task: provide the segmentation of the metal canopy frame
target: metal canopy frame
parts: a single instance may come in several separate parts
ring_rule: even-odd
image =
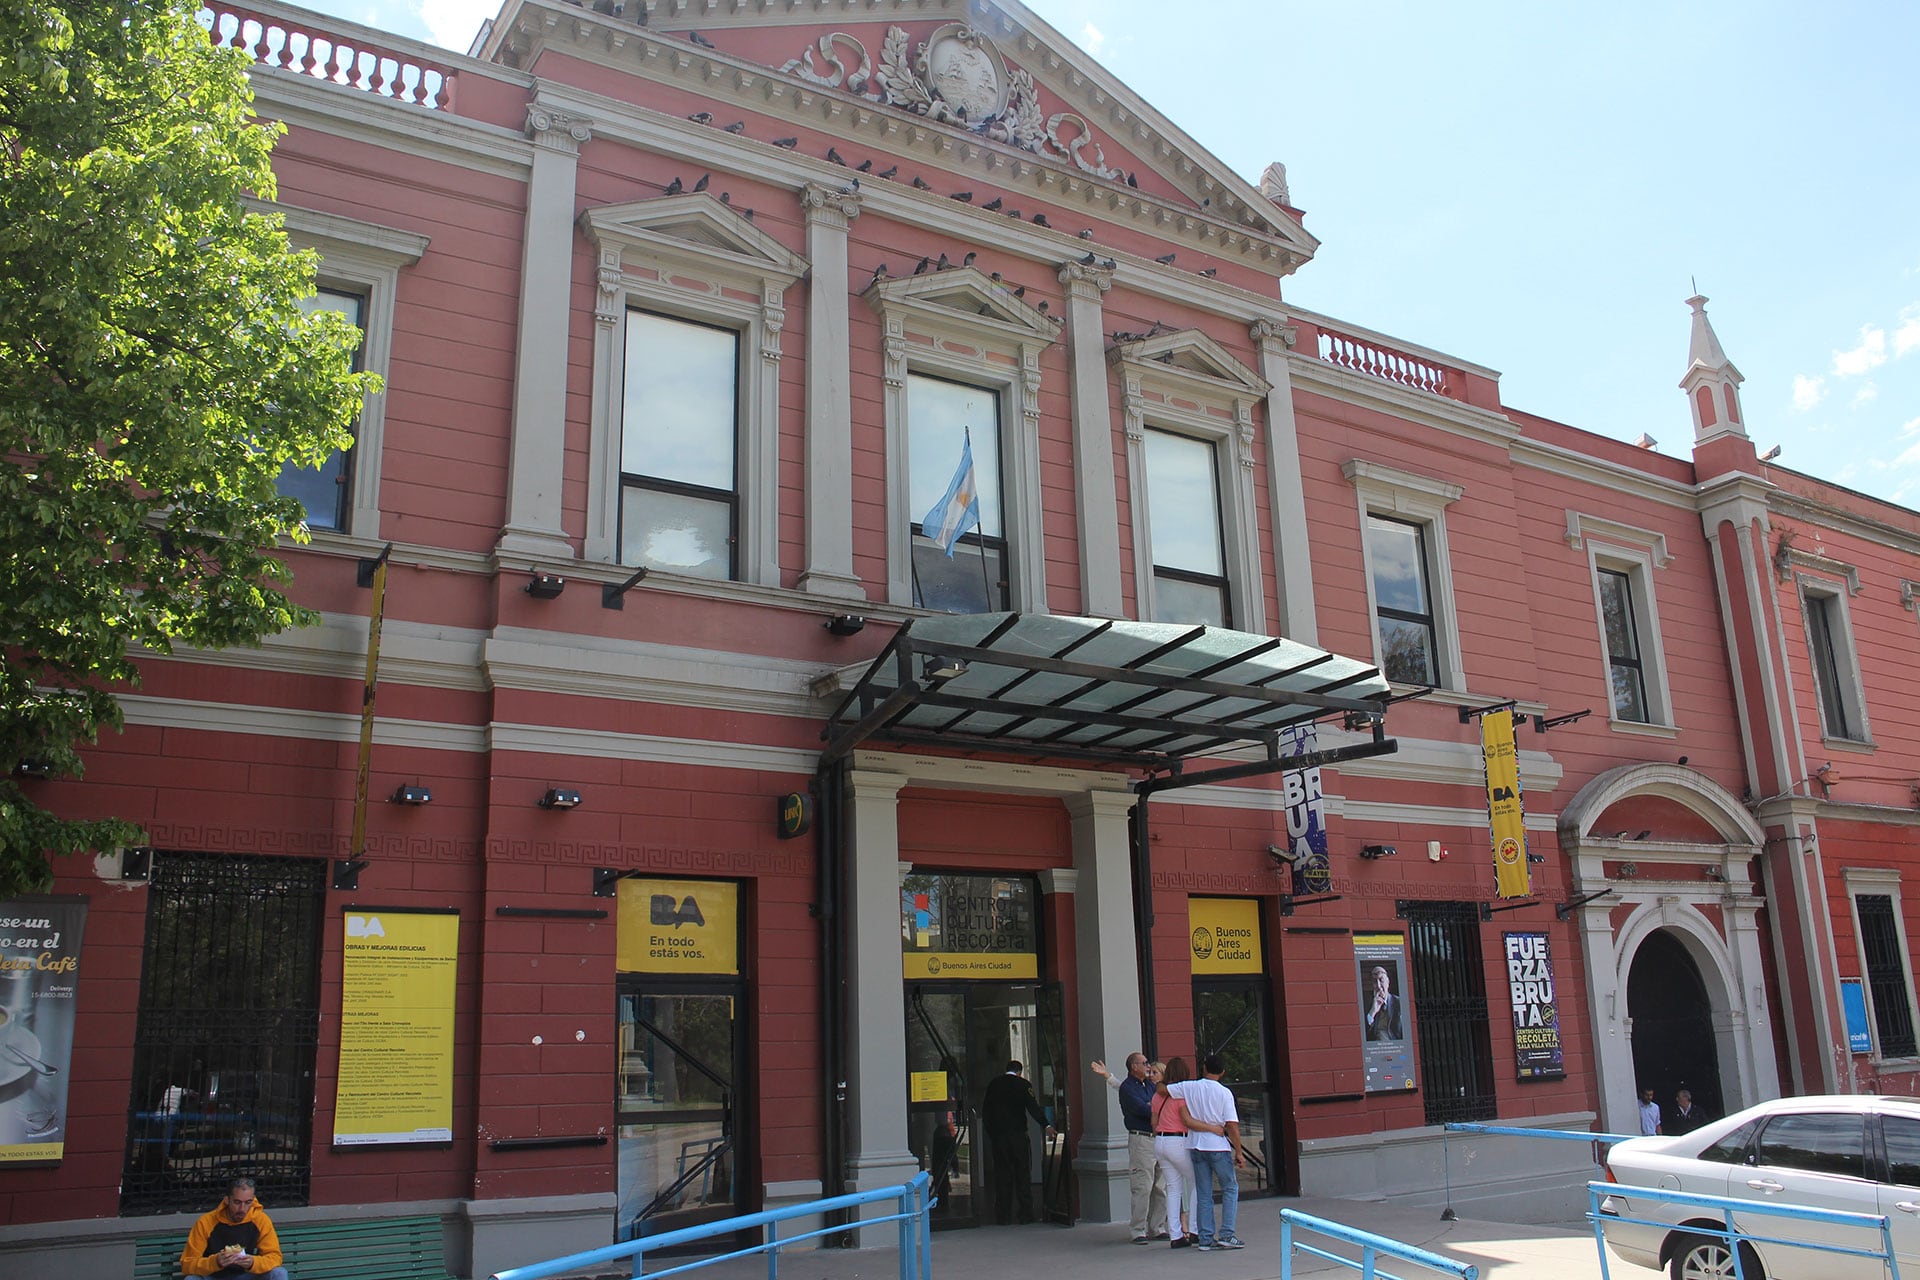
[[[1013,613],[927,616],[905,622],[827,719],[820,768],[824,771],[870,741],[1079,761],[1146,771],[1133,788],[1142,795],[1183,786],[1314,767],[1393,752],[1398,744],[1384,736],[1384,713],[1391,689],[1375,667],[1284,639],[1209,627]],[[1280,754],[1286,728],[1341,714],[1350,728],[1371,727],[1371,741],[1294,756]],[[1246,748],[1259,749],[1262,759],[1188,773],[1185,764],[1193,759]]]

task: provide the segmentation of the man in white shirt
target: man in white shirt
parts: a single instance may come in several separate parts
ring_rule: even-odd
[[[1232,1092],[1219,1082],[1226,1068],[1220,1054],[1208,1054],[1201,1065],[1205,1078],[1173,1085],[1168,1090],[1184,1102],[1191,1118],[1223,1127],[1225,1133],[1210,1133],[1194,1127],[1189,1136],[1189,1153],[1195,1173],[1200,1250],[1245,1248],[1235,1233],[1239,1192],[1236,1168],[1246,1164],[1240,1141],[1238,1113]],[[1220,1232],[1216,1235],[1214,1227],[1213,1186],[1217,1180],[1222,1190]]]
[[[1653,1088],[1644,1088],[1641,1092],[1641,1097],[1638,1109],[1641,1134],[1647,1136],[1662,1134],[1662,1111],[1660,1105],[1655,1101]]]

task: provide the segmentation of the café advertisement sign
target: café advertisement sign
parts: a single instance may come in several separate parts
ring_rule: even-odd
[[[1565,1072],[1552,969],[1549,936],[1544,932],[1510,932],[1503,934],[1514,1029],[1517,1075],[1520,1080],[1563,1079]]]
[[[85,897],[34,895],[0,901],[0,1166],[50,1163],[63,1160],[82,939],[88,905]]]
[[[906,979],[961,979],[1028,980],[1039,977],[1034,884],[1024,877],[933,874],[910,874],[903,879],[901,894],[903,974]]]
[[[430,910],[349,907],[344,913],[341,1039],[333,1138],[335,1147],[450,1142],[453,1092],[455,990],[459,917],[455,909]]]

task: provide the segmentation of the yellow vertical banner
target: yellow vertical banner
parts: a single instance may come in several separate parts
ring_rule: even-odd
[[[1495,866],[1497,895],[1502,899],[1527,897],[1531,892],[1517,747],[1515,740],[1517,713],[1502,709],[1480,715],[1493,857]]]
[[[411,911],[388,908],[347,909],[344,916],[340,1061],[333,1141],[335,1146],[451,1141],[455,988],[459,918],[456,913]]]

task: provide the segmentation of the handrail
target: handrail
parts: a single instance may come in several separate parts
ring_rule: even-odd
[[[1457,1216],[1451,1204],[1451,1172],[1449,1135],[1456,1133],[1468,1133],[1486,1136],[1514,1137],[1583,1142],[1589,1143],[1592,1164],[1604,1170],[1606,1150],[1613,1144],[1635,1136],[1605,1132],[1560,1130],[1514,1126],[1493,1125],[1473,1122],[1448,1122],[1443,1127],[1443,1177],[1447,1202],[1441,1216],[1443,1221],[1454,1221]]]
[[[1454,1260],[1421,1248],[1329,1220],[1312,1216],[1291,1208],[1282,1208],[1281,1213],[1282,1280],[1292,1280],[1294,1253],[1303,1252],[1359,1272],[1364,1280],[1391,1275],[1376,1269],[1380,1256],[1413,1263],[1460,1280],[1478,1280],[1478,1265]],[[1361,1257],[1357,1260],[1294,1239],[1295,1226],[1361,1248]]]
[[[899,1224],[899,1280],[932,1280],[929,1217],[932,1204],[929,1175],[922,1171],[908,1183],[769,1210],[671,1231],[493,1273],[488,1280],[542,1280],[601,1264],[630,1261],[633,1276],[648,1275],[652,1280],[751,1255],[767,1254],[769,1280],[776,1279],[780,1250],[803,1241],[894,1222]],[[763,1243],[695,1260],[657,1272],[643,1273],[646,1254],[754,1229],[764,1229]],[[900,1204],[897,1212],[844,1224],[834,1224],[784,1238],[778,1234],[778,1223],[804,1217],[817,1217],[890,1200]]]
[[[1888,1280],[1901,1280],[1887,1216],[1594,1181],[1588,1184],[1589,1203],[1588,1220],[1593,1224],[1603,1280],[1610,1276],[1604,1230],[1606,1222],[1649,1226],[1671,1232],[1714,1237],[1728,1242],[1732,1247],[1735,1278],[1745,1280],[1744,1261],[1736,1242],[1772,1244],[1808,1251],[1878,1259],[1886,1265]],[[1734,1212],[1879,1231],[1881,1246],[1878,1250],[1759,1234],[1734,1226]],[[1602,1210],[1602,1202],[1616,1198],[1629,1202],[1640,1199],[1715,1211],[1722,1215],[1725,1226],[1717,1227],[1697,1222],[1681,1223]]]

